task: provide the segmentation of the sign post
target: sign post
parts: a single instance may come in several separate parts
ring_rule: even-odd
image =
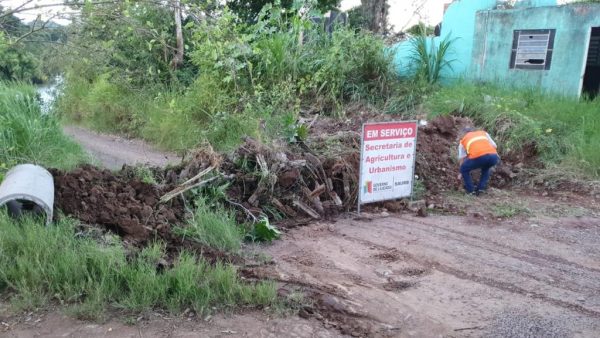
[[[369,203],[412,196],[417,140],[417,121],[404,121],[399,122],[368,123],[363,125],[361,143],[361,159],[359,181],[358,213],[360,213],[360,205]]]

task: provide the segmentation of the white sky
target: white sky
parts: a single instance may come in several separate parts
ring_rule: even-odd
[[[419,21],[419,16],[414,14],[416,8],[421,5],[424,5],[420,12],[421,20],[431,24],[436,24],[441,21],[443,9],[443,4],[452,0],[387,0],[390,5],[389,22],[392,25],[398,30],[409,24],[415,23]],[[60,11],[65,12],[67,8],[60,6],[56,7],[49,7],[37,9],[33,9],[25,12],[20,12],[17,16],[27,21],[33,21],[39,13],[44,19]],[[26,5],[27,8],[31,8],[37,5],[62,4],[63,0],[35,0],[31,3]],[[0,4],[4,7],[13,8],[17,7],[25,2],[25,0],[0,0]],[[342,0],[341,6],[344,11],[360,4],[360,0]],[[59,22],[63,24],[68,23],[67,19]]]
[[[23,11],[16,14],[17,17],[28,22],[35,20],[39,13],[44,20],[50,18],[58,13],[64,13],[68,14],[72,11],[68,8],[63,6],[55,6],[40,8],[36,8],[37,5],[52,5],[54,4],[59,5],[65,2],[62,0],[34,0],[30,3],[26,4],[23,8],[31,8],[31,10]],[[5,8],[15,8],[27,2],[26,0],[0,0],[0,5]],[[67,24],[71,21],[69,20],[58,18],[53,18],[54,21],[60,24]],[[62,17],[66,17],[64,14]]]
[[[442,21],[444,4],[452,2],[452,0],[387,0],[390,7],[388,20],[389,24],[394,26],[395,31],[401,30],[421,21],[433,25]],[[19,13],[17,16],[28,21],[34,20],[38,14],[42,14],[42,18],[46,18],[58,12],[68,12],[67,8],[60,6],[56,7],[50,7],[23,12]],[[35,5],[62,4],[63,0],[34,0],[25,7],[35,7]],[[24,3],[27,0],[0,0],[0,4],[4,7],[14,8]],[[342,0],[341,4],[342,10],[347,10],[361,4],[361,0]],[[54,20],[62,24],[67,24],[69,20]],[[559,3],[570,2],[574,0],[558,0]]]
[[[452,2],[452,0],[387,0],[390,6],[388,20],[389,24],[394,26],[394,30],[398,31],[403,28],[407,28],[414,24],[419,22],[419,20],[432,25],[435,25],[442,21],[444,4]],[[342,0],[341,6],[343,10],[347,10],[353,7],[360,5],[361,1],[359,0]],[[415,12],[419,7],[420,9],[417,14]]]

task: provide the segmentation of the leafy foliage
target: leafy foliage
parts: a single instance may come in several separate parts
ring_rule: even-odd
[[[115,130],[143,137],[171,149],[182,150],[193,147],[207,139],[218,150],[229,150],[237,146],[244,135],[268,139],[291,136],[301,138],[305,132],[302,127],[291,129],[301,109],[319,111],[325,114],[342,116],[346,102],[359,100],[381,105],[396,94],[397,76],[393,66],[393,55],[385,50],[382,40],[369,34],[339,27],[330,35],[301,14],[267,4],[259,14],[255,23],[247,23],[226,7],[217,16],[187,23],[184,34],[189,48],[186,52],[187,69],[178,69],[176,74],[164,75],[168,71],[168,64],[157,51],[140,52],[136,57],[126,58],[128,42],[115,42],[113,34],[98,28],[94,16],[83,20],[82,27],[94,31],[94,45],[107,47],[92,57],[74,58],[68,74],[63,97],[59,101],[59,107],[70,118],[102,130]],[[138,15],[137,26],[148,16],[141,7],[128,10],[130,20]],[[113,20],[107,31],[123,31],[122,20]],[[143,71],[153,64],[159,69],[166,69],[160,75]],[[114,16],[120,17],[125,9],[120,9]],[[125,55],[117,60],[111,60],[120,54]],[[132,35],[126,39],[141,39]]]
[[[263,241],[270,242],[280,237],[281,233],[275,226],[270,224],[269,219],[265,217],[254,223],[252,231],[248,235],[249,239],[253,241]]]

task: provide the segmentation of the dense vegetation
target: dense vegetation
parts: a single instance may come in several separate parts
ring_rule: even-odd
[[[59,104],[60,111],[69,118],[100,130],[113,130],[145,138],[168,148],[177,150],[188,149],[207,139],[220,150],[228,150],[238,144],[243,134],[268,139],[289,131],[301,111],[309,110],[335,116],[343,116],[345,102],[362,101],[381,106],[395,93],[397,79],[390,54],[386,53],[382,40],[368,33],[341,28],[329,34],[295,11],[266,6],[255,23],[247,23],[226,8],[218,17],[197,22],[191,20],[185,24],[186,57],[182,67],[170,67],[170,58],[162,53],[172,43],[167,34],[169,24],[156,22],[166,17],[168,9],[140,5],[129,8],[107,8],[103,10],[127,11],[127,18],[84,16],[76,30],[89,33],[78,37],[88,50],[98,51],[83,58],[75,52],[67,74],[67,86]],[[146,30],[157,30],[149,27],[167,27],[153,35],[165,36],[163,41],[137,33]]]
[[[26,84],[0,82],[0,150],[0,177],[6,169],[17,163],[30,162],[50,167],[71,168],[78,164],[87,160],[87,158],[79,145],[66,137],[62,132],[58,119],[52,116],[42,114],[34,87]]]
[[[0,6],[0,81],[24,81],[38,83],[46,82],[52,77],[60,73],[61,69],[57,62],[56,54],[59,46],[66,42],[66,35],[63,27],[51,21],[42,22],[39,18],[29,23],[24,23],[13,14]]]

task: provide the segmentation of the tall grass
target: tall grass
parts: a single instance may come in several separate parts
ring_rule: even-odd
[[[212,308],[223,309],[243,305],[270,305],[276,300],[276,291],[272,283],[245,284],[240,280],[233,266],[221,264],[211,265],[190,253],[182,252],[175,260],[172,267],[159,268],[159,261],[166,257],[165,248],[159,243],[149,246],[129,259],[118,239],[106,240],[101,244],[94,239],[83,237],[75,231],[75,221],[64,220],[54,226],[48,227],[31,219],[24,219],[17,223],[7,217],[4,212],[0,212],[0,292],[10,294],[14,305],[23,309],[30,309],[52,302],[68,305],[79,317],[96,318],[103,315],[109,309],[114,308],[137,312],[158,308],[165,309],[176,313],[189,307],[199,313],[212,312]]]
[[[412,38],[410,42],[412,49],[410,56],[412,64],[415,80],[429,84],[434,84],[440,81],[443,71],[447,69],[452,69],[452,63],[456,60],[452,59],[448,59],[453,43],[456,39],[451,38],[449,34],[436,45],[434,38],[428,39],[423,30],[420,34]]]
[[[185,227],[179,227],[174,229],[175,233],[183,237],[189,238],[206,245],[223,251],[234,252],[239,251],[244,236],[244,232],[236,223],[235,217],[233,213],[221,207],[216,207],[216,209],[210,209],[206,202],[200,198],[197,203],[197,208],[193,216]]]
[[[464,82],[442,88],[427,99],[426,105],[433,115],[457,112],[470,117],[491,132],[498,139],[501,150],[506,152],[522,150],[523,146],[533,143],[537,148],[542,160],[550,167],[558,166],[600,178],[600,100],[589,101],[552,95],[533,89],[527,90],[496,86],[465,83]]]
[[[79,146],[63,134],[57,118],[52,115],[45,115],[41,113],[40,106],[33,87],[25,84],[0,82],[0,150],[0,163],[9,166],[19,163],[27,162],[34,163],[49,167],[70,168],[88,159]]]

